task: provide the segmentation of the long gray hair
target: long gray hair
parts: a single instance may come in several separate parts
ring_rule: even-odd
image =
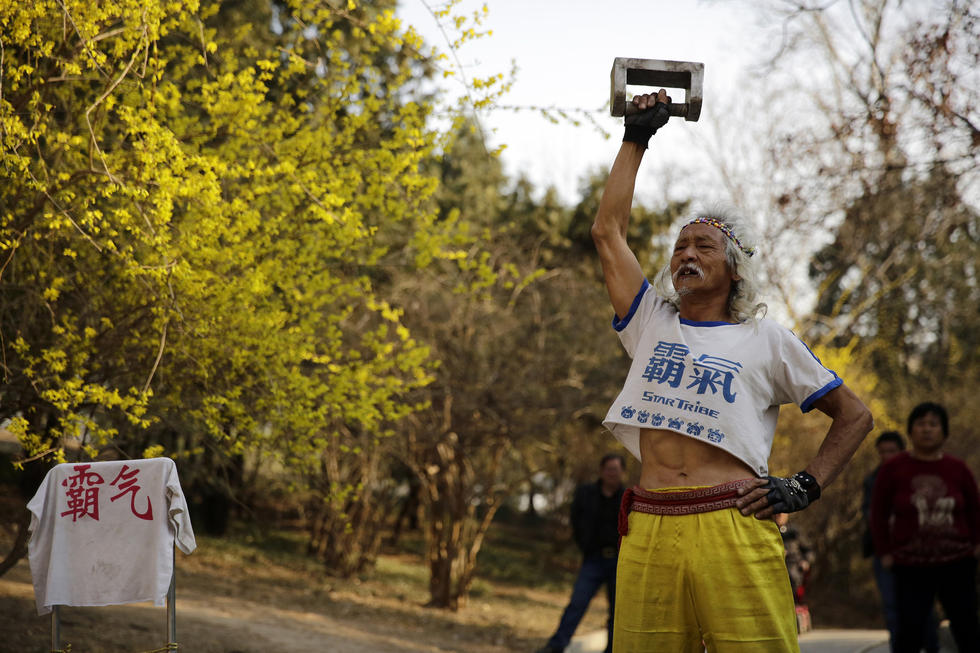
[[[728,301],[728,312],[738,323],[763,317],[767,309],[766,303],[756,301],[761,285],[760,274],[757,263],[729,237],[724,236],[726,260],[732,271],[738,274],[740,280],[733,282]],[[688,217],[681,225],[681,229],[692,220],[700,218],[713,218],[722,222],[729,228],[744,248],[750,251],[756,249],[756,240],[745,219],[726,207],[712,207],[698,212]],[[669,258],[665,265],[655,277],[653,285],[657,293],[679,309],[680,305],[680,296],[673,287]]]

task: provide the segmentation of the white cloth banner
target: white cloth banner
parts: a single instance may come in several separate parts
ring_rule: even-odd
[[[39,615],[49,613],[53,605],[100,606],[149,601],[159,606],[164,604],[173,571],[173,545],[188,554],[195,550],[196,543],[174,461],[167,457],[139,460],[60,464],[50,470],[28,506],[31,513],[29,559]]]

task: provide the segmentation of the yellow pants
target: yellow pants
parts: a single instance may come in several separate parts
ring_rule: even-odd
[[[664,516],[630,512],[628,534],[623,538],[618,561],[614,621],[613,653],[702,653],[706,648],[709,653],[799,653],[794,603],[786,566],[782,539],[774,522],[741,515],[735,508],[697,514]]]

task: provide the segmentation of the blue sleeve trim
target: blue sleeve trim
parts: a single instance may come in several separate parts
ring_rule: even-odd
[[[813,407],[814,403],[832,390],[842,385],[843,381],[834,370],[831,370],[822,364],[820,360],[804,341],[797,337],[797,338],[814,360],[835,377],[827,384],[806,398],[800,407],[803,413],[809,412]]]
[[[647,279],[644,278],[643,283],[639,291],[635,297],[627,314],[624,318],[620,319],[615,313],[611,324],[617,332],[622,331],[629,323],[636,311],[643,297],[650,285]]]
[[[842,379],[835,374],[832,370],[828,370],[834,375],[834,379],[824,386],[809,396],[801,405],[801,412],[806,413],[812,410],[814,403],[832,390],[842,385],[843,383]]]

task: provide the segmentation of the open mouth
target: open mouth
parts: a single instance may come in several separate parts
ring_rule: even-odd
[[[699,266],[692,264],[683,264],[674,272],[673,277],[675,282],[680,280],[689,279],[703,279],[704,274]]]

